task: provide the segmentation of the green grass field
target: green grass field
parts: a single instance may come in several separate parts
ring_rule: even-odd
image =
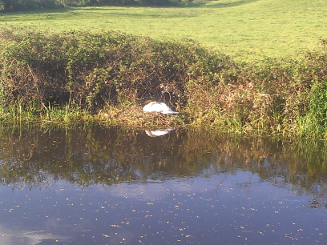
[[[319,40],[327,37],[327,1],[323,0],[220,0],[211,2],[195,3],[180,7],[98,7],[68,8],[57,10],[52,10],[3,14],[0,15],[0,27],[19,26],[26,26],[54,32],[76,30],[89,30],[95,32],[100,32],[104,29],[111,29],[133,34],[151,37],[155,39],[192,39],[204,46],[234,56],[239,60],[248,61],[265,57],[297,57],[302,51],[314,49],[319,44]]]

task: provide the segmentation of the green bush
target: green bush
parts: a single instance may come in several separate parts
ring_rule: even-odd
[[[183,44],[172,42],[160,42],[147,38],[136,37],[116,32],[106,32],[102,34],[92,34],[84,32],[68,32],[57,34],[49,34],[37,32],[19,32],[3,31],[1,36],[4,45],[1,49],[2,55],[0,62],[2,85],[2,93],[3,103],[19,103],[27,104],[32,102],[41,106],[52,104],[64,105],[70,101],[75,101],[81,107],[93,110],[101,108],[105,105],[114,104],[127,98],[133,103],[153,99],[169,101],[174,106],[185,103],[184,91],[186,82],[190,79],[197,79],[204,76],[210,78],[214,72],[219,71],[222,67],[222,58],[207,51],[196,44]]]
[[[0,12],[8,12],[17,11],[32,10],[48,8],[59,8],[73,6],[114,6],[118,5],[129,6],[141,5],[150,6],[171,6],[183,3],[179,0],[0,0]]]
[[[141,106],[148,100],[160,100],[185,112],[182,118],[185,122],[219,128],[224,131],[241,133],[262,134],[300,135],[308,137],[327,137],[326,129],[327,105],[327,54],[324,46],[318,51],[309,53],[300,61],[267,59],[257,64],[238,63],[225,55],[208,51],[192,41],[178,42],[169,41],[163,42],[147,38],[133,36],[111,31],[100,34],[93,34],[85,32],[66,32],[54,34],[16,29],[14,30],[2,30],[0,34],[0,74],[1,72],[0,102],[2,106],[21,106],[25,108],[32,106],[40,110],[50,107],[64,107],[70,104],[89,111],[94,112],[119,106]]]

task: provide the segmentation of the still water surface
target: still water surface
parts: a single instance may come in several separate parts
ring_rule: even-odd
[[[20,130],[2,129],[0,143],[0,171],[2,184],[0,188],[0,244],[180,244],[327,244],[326,165],[326,142],[299,142],[228,137],[203,131],[170,130],[167,134],[141,131],[133,131],[95,127],[86,129],[64,130],[42,130],[38,129]]]

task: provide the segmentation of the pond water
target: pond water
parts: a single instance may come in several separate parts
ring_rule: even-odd
[[[30,245],[39,244],[267,244],[327,244],[327,191],[327,149],[325,141],[311,141],[271,140],[260,138],[229,137],[199,130],[136,131],[113,128],[94,127],[69,130],[15,129],[2,128],[0,142],[0,244]]]

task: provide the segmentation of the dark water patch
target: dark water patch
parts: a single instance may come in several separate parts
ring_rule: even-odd
[[[149,137],[146,132],[95,127],[86,129],[45,131],[31,130],[13,132],[2,130],[0,140],[0,173],[2,184],[0,188],[0,244],[177,244],[326,244],[326,195],[325,142],[296,142],[226,137],[206,131],[192,131],[176,130],[159,137]]]

